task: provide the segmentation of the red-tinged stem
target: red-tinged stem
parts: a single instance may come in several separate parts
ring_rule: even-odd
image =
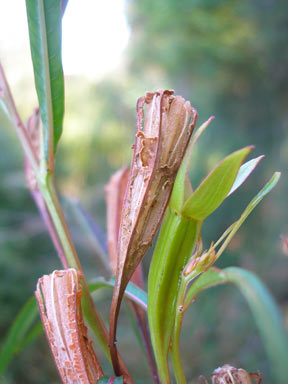
[[[40,213],[48,231],[61,263],[65,269],[69,267],[58,236],[57,231],[56,231],[51,217],[48,211],[47,207],[39,190],[34,190],[30,189],[30,192],[37,207]]]
[[[27,130],[26,130],[17,110],[15,103],[8,84],[8,83],[2,66],[0,62],[0,91],[7,107],[11,121],[15,129],[21,145],[34,171],[38,168],[38,162],[37,157],[31,142],[29,138]]]
[[[63,250],[66,259],[64,267],[67,265],[72,268],[82,271],[81,265],[60,205],[54,184],[53,175],[53,171],[48,171],[43,167],[39,167],[39,162],[33,147],[31,140],[18,112],[2,67],[0,64],[0,90],[7,106],[10,117],[26,156],[35,174],[39,189],[42,195],[46,205],[54,227]],[[108,333],[102,320],[96,310],[85,279],[83,274],[83,300],[82,298],[83,313],[91,328],[94,332],[107,356],[109,359],[108,337]],[[127,376],[128,372],[122,360],[118,357],[120,366]],[[127,379],[127,383],[133,382]]]

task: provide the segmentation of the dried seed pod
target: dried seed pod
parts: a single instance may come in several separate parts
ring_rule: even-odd
[[[106,194],[107,214],[107,239],[110,264],[110,269],[115,276],[117,270],[118,250],[118,238],[121,216],[125,192],[128,180],[129,172],[129,168],[124,168],[112,175],[105,189]],[[147,357],[153,377],[157,379],[158,375],[152,348],[150,337],[147,315],[145,310],[135,303],[128,301],[130,308],[140,330],[144,346],[146,350]],[[142,264],[140,261],[131,278],[131,282],[144,290],[144,281],[142,268]]]
[[[185,101],[181,96],[174,96],[174,92],[170,90],[159,90],[154,92],[150,92],[138,100],[137,107],[137,129],[132,163],[127,187],[124,202],[119,233],[117,274],[111,309],[110,322],[110,345],[111,355],[115,371],[117,375],[121,374],[117,358],[117,353],[115,342],[117,319],[124,291],[137,266],[150,246],[160,224],[171,194],[174,181],[184,155],[197,119],[197,112],[191,106],[189,101]],[[144,118],[144,106],[146,107]]]
[[[86,327],[83,320],[81,308],[81,295],[80,272],[73,269],[68,269],[61,271],[55,271],[49,275],[45,275],[39,279],[35,293],[38,304],[43,325],[59,374],[63,383],[68,384],[94,384],[103,376],[103,372],[92,347],[92,342],[88,339]]]
[[[261,378],[259,373],[257,374],[249,374],[248,372],[241,368],[238,369],[233,367],[229,365],[225,365],[222,367],[220,367],[215,370],[214,371],[212,375],[212,384],[252,384],[251,377],[253,377],[257,379],[257,383],[260,384],[261,382]]]
[[[117,270],[118,252],[118,237],[125,192],[127,186],[129,174],[129,168],[127,167],[117,171],[116,173],[112,175],[108,183],[105,188],[106,195],[107,215],[107,238],[108,250],[110,262],[110,267],[112,274],[116,275]],[[136,285],[143,289],[144,285],[142,269],[141,264],[139,264],[130,280]]]
[[[129,168],[128,167],[121,169],[111,176],[110,180],[105,189],[106,194],[107,216],[107,238],[108,250],[110,262],[110,268],[113,274],[116,275],[117,268],[118,248],[117,250],[119,229],[124,198],[125,191],[127,186],[129,173]]]

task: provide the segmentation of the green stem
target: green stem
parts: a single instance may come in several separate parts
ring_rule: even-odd
[[[49,172],[43,177],[37,177],[39,187],[43,196],[53,222],[57,233],[65,254],[68,267],[82,271],[82,268],[67,225],[62,211],[54,185],[53,174]],[[82,296],[82,305],[83,313],[89,325],[95,334],[108,357],[110,359],[108,344],[108,336],[107,331],[103,322],[96,310],[83,273]]]
[[[182,324],[184,313],[184,305],[185,293],[187,285],[187,281],[186,281],[185,277],[182,277],[176,303],[176,312],[175,321],[172,339],[172,345],[170,349],[171,358],[175,376],[177,384],[187,384],[186,379],[184,373],[182,361],[179,346],[180,348],[180,336]]]
[[[77,254],[69,231],[61,208],[55,188],[52,173],[48,173],[43,177],[37,177],[38,184],[45,201],[50,214],[52,219],[57,233],[65,254],[67,261],[67,265],[71,268],[73,268],[81,270],[81,265]]]

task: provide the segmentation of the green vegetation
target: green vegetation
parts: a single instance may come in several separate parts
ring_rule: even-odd
[[[217,366],[228,363],[251,372],[259,370],[265,382],[285,383],[287,376],[286,358],[288,345],[286,329],[288,262],[281,250],[280,233],[287,235],[287,166],[288,162],[287,107],[288,88],[286,70],[288,63],[284,48],[288,44],[287,3],[236,1],[145,0],[128,2],[126,8],[128,20],[131,27],[131,38],[124,69],[121,74],[94,84],[78,78],[67,78],[64,128],[60,144],[64,106],[64,93],[61,62],[61,17],[60,0],[27,2],[32,56],[41,116],[44,125],[40,162],[35,149],[24,143],[20,132],[20,140],[33,170],[66,258],[66,265],[81,270],[80,260],[97,308],[95,313],[88,287],[84,288],[83,313],[100,344],[95,340],[96,352],[106,376],[114,374],[110,364],[99,344],[107,345],[107,337],[99,316],[108,324],[111,289],[115,282],[100,257],[106,254],[104,186],[113,172],[130,162],[129,144],[133,143],[136,99],[148,90],[171,87],[184,96],[198,110],[200,122],[212,115],[216,117],[205,133],[197,140],[211,120],[196,130],[186,156],[179,171],[153,254],[148,283],[148,314],[152,343],[161,380],[165,384],[173,371],[178,383],[194,382],[201,373],[207,377]],[[1,313],[0,318],[1,348],[0,376],[4,383],[58,383],[59,379],[39,322],[34,299],[27,301],[32,295],[39,277],[61,267],[43,224],[25,187],[22,156],[13,129],[16,120],[7,119],[6,111],[14,113],[3,92],[0,111],[1,139],[0,168],[0,221],[1,225],[0,290]],[[140,349],[122,310],[117,332],[118,348],[133,378],[139,383],[152,382],[140,340]],[[144,311],[147,306],[145,290],[129,283],[125,295],[128,312],[137,302]],[[259,202],[278,182],[279,172],[270,179],[275,169],[282,171],[283,177],[275,190],[253,213],[243,227],[239,228]],[[29,102],[25,106],[25,90],[22,86],[19,90],[20,110],[23,116],[31,114]],[[249,143],[255,145],[257,158],[243,163],[252,148],[237,149]],[[262,152],[266,157],[241,189],[232,195],[259,163]],[[149,255],[144,258],[143,267],[147,279],[150,260]],[[66,226],[55,189],[59,188],[61,205],[72,236]],[[261,188],[261,190],[242,213],[249,200]],[[58,143],[57,160],[54,174],[54,157]],[[171,359],[173,369],[167,363],[168,353]],[[80,203],[72,199],[70,195],[78,197]],[[233,284],[239,289],[232,289],[228,282]],[[110,381],[103,377],[100,382]]]

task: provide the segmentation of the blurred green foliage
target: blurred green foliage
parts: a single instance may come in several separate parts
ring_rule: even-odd
[[[251,144],[257,146],[252,156],[267,155],[251,179],[213,214],[205,228],[206,246],[237,218],[250,199],[277,169],[283,172],[282,179],[276,189],[250,217],[219,262],[219,266],[237,265],[255,271],[270,288],[288,317],[288,261],[282,253],[279,234],[288,234],[287,208],[288,120],[287,104],[288,96],[288,4],[286,0],[258,0],[254,1],[218,0],[129,0],[126,5],[127,17],[132,32],[123,68],[100,82],[90,84],[86,79],[71,77],[66,79],[66,110],[63,139],[58,152],[57,165],[57,179],[62,195],[75,196],[105,232],[104,186],[112,172],[130,162],[134,133],[136,100],[148,90],[170,87],[193,103],[199,112],[199,123],[213,114],[216,118],[197,145],[191,164],[191,175],[194,187],[221,157],[243,146]],[[21,306],[33,292],[38,277],[61,266],[25,186],[21,149],[13,132],[4,127],[1,132],[0,171],[0,240],[1,244],[0,269],[0,334],[4,335],[10,323]],[[265,382],[274,382],[265,353],[250,312],[240,295],[233,287],[227,286],[205,292],[193,305],[184,319],[182,349],[186,374],[191,381],[201,374],[207,376],[218,366],[227,363],[252,371],[261,370]],[[8,384],[59,383],[44,336],[15,359],[3,381]],[[142,355],[123,311],[118,332],[120,345],[131,371],[139,377],[139,382],[149,382],[149,376],[141,367]],[[85,240],[87,235],[67,209],[67,217],[88,279],[103,273],[103,268],[94,248]],[[27,117],[32,106],[27,81],[17,86],[21,112]],[[109,295],[99,297],[99,307],[108,319]],[[148,256],[143,267],[147,271],[149,260]]]

